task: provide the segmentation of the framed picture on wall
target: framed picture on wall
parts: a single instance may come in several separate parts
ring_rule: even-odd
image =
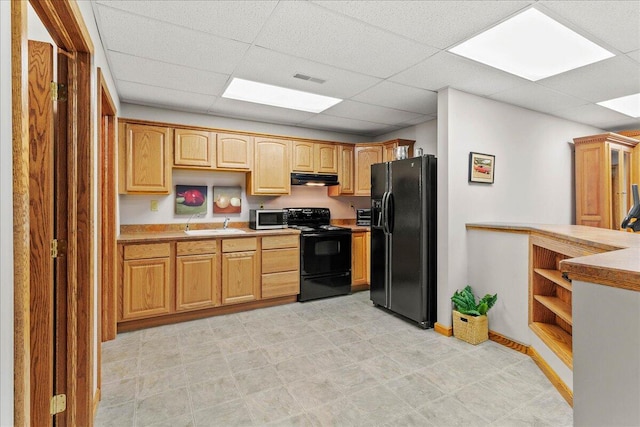
[[[207,186],[187,185],[176,185],[176,198],[175,213],[181,215],[206,214],[207,210]]]
[[[494,155],[470,152],[469,157],[469,166],[468,181],[470,182],[477,183],[494,184],[495,161],[495,157]]]
[[[218,214],[241,213],[241,195],[242,189],[238,186],[213,186],[213,213]]]

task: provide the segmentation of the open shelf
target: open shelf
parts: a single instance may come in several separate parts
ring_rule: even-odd
[[[572,307],[568,304],[556,297],[538,295],[534,295],[534,299],[542,304],[550,310],[556,315],[566,322],[570,325],[572,325]]]
[[[530,327],[549,347],[571,370],[573,368],[572,359],[572,336],[557,325],[539,322],[532,322]]]
[[[534,268],[534,272],[547,279],[569,291],[572,291],[572,283],[568,280],[564,278],[559,270],[552,269]]]

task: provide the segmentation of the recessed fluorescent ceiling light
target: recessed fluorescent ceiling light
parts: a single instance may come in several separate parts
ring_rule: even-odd
[[[614,56],[614,54],[592,42],[535,9],[531,8],[449,50],[454,53],[530,80],[535,81],[590,64]]]
[[[609,100],[605,101],[599,102],[597,104],[635,118],[640,118],[640,93],[630,95]]]
[[[304,111],[318,113],[342,101],[342,99],[334,98],[297,90],[280,87],[237,78],[234,78],[223,94],[222,97],[262,104]]]

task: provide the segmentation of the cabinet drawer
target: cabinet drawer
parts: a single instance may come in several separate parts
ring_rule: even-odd
[[[289,272],[266,274],[262,274],[262,298],[264,299],[299,294],[300,284],[300,277],[298,271],[294,272]]]
[[[299,237],[298,235],[285,235],[281,236],[268,236],[262,238],[262,249],[270,249],[287,248],[291,248],[298,247]]]
[[[177,243],[177,256],[188,255],[210,254],[214,254],[217,252],[216,247],[217,245],[215,240],[208,240],[204,241],[182,242]]]
[[[170,243],[158,243],[155,244],[128,245],[124,247],[124,260],[157,258],[170,256]]]
[[[257,238],[239,238],[235,239],[222,240],[222,251],[225,252],[255,251],[257,248]]]
[[[299,269],[299,249],[295,248],[296,249],[287,249],[267,250],[262,252],[262,273],[271,273],[295,270],[297,272]]]

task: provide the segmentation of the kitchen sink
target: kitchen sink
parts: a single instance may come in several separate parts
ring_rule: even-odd
[[[210,236],[225,235],[238,234],[242,234],[247,233],[243,230],[234,228],[229,228],[225,229],[219,228],[221,229],[213,229],[193,230],[189,230],[185,231],[186,234],[192,236]]]

